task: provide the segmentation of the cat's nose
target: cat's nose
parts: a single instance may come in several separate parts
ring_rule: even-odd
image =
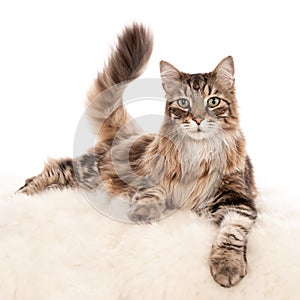
[[[194,120],[192,121],[196,122],[197,125],[201,125],[200,124],[202,120],[202,118],[198,115],[192,119]]]

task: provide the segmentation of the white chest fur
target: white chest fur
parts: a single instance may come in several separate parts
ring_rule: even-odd
[[[207,139],[197,141],[192,139],[188,139],[180,145],[180,151],[181,175],[179,183],[175,185],[174,189],[168,197],[168,201],[172,207],[179,207],[196,208],[200,209],[204,207],[209,199],[213,196],[217,189],[226,164],[226,156],[223,142],[214,138],[213,142]]]

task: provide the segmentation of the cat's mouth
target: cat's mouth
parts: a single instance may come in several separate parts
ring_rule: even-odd
[[[192,138],[197,140],[200,139],[204,138],[205,135],[203,130],[201,130],[198,126],[197,128],[193,128],[195,129],[189,131],[190,138],[191,136]]]

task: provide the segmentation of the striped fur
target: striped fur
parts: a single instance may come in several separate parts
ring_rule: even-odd
[[[149,221],[158,219],[166,208],[170,209],[185,208],[207,216],[220,226],[220,230],[212,247],[210,261],[210,269],[213,277],[221,286],[230,287],[239,282],[246,274],[247,267],[246,260],[247,236],[257,214],[255,204],[256,191],[252,165],[245,148],[245,139],[240,128],[234,80],[234,65],[232,57],[224,58],[212,72],[193,74],[181,72],[167,62],[162,61],[160,65],[162,82],[166,97],[165,118],[158,134],[141,134],[122,105],[122,95],[127,82],[139,77],[148,60],[152,49],[152,36],[142,25],[134,24],[124,30],[107,64],[96,80],[89,94],[87,112],[98,136],[99,143],[85,155],[72,159],[53,160],[48,163],[41,174],[26,181],[20,192],[32,195],[48,188],[79,187],[91,190],[98,188],[103,188],[112,194],[130,200],[131,206],[128,216],[134,221]]]

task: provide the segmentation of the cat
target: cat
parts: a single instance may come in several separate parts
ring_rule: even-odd
[[[209,261],[211,275],[223,287],[235,286],[246,274],[247,268],[246,251],[248,234],[257,217],[255,199],[257,194],[251,161],[245,149],[245,139],[240,127],[236,96],[235,95],[234,62],[231,56],[225,58],[209,73],[188,74],[180,71],[168,62],[160,61],[160,73],[166,100],[165,117],[158,134],[142,134],[122,104],[122,95],[128,83],[140,76],[146,66],[152,52],[153,40],[151,32],[143,25],[135,23],[125,28],[118,38],[117,44],[103,69],[96,79],[88,95],[88,115],[97,135],[95,147],[79,157],[50,160],[46,165],[42,173],[26,180],[25,185],[19,189],[19,192],[31,195],[53,188],[81,188],[92,190],[103,188],[113,195],[124,197],[130,201],[128,216],[133,222],[149,222],[160,219],[165,209],[186,208],[206,216],[220,227],[212,246]]]

